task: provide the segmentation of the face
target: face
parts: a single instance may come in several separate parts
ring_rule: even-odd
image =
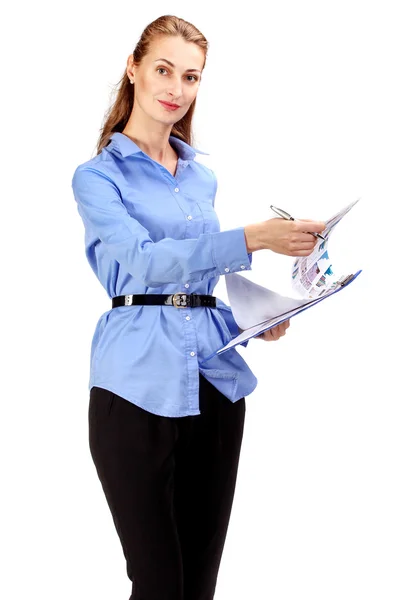
[[[180,37],[161,37],[153,42],[150,52],[144,58],[139,66],[134,66],[132,54],[128,59],[127,73],[130,79],[134,78],[135,89],[134,106],[151,118],[164,123],[174,123],[178,121],[185,115],[197,94],[204,62],[204,52],[195,44],[184,40]],[[159,102],[163,101],[179,105],[178,109],[172,110]]]

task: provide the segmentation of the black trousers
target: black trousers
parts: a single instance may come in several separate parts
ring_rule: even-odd
[[[213,600],[234,496],[246,409],[244,396],[234,404],[200,374],[199,400],[201,415],[177,418],[158,416],[105,389],[94,387],[90,391],[89,414],[89,440],[90,450],[122,547],[126,562],[127,574],[132,583],[132,593],[129,600]]]

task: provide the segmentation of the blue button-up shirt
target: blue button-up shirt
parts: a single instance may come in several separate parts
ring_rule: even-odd
[[[257,379],[236,348],[203,360],[240,333],[230,307],[217,298],[217,307],[178,308],[164,305],[111,307],[111,297],[132,294],[173,294],[178,292],[204,294],[212,294],[220,276],[251,269],[252,255],[247,253],[243,226],[222,232],[214,206],[217,184],[214,171],[194,159],[197,153],[204,154],[172,135],[168,140],[179,156],[175,176],[145,153],[125,134],[114,132],[109,143],[98,155],[77,167],[72,177],[72,187],[78,210],[84,225],[85,253],[90,266],[110,297],[110,309],[100,316],[91,343],[89,390],[94,386],[102,387],[157,415],[175,417],[199,414],[199,372],[232,402],[250,394],[257,386]]]

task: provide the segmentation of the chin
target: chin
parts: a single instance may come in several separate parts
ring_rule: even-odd
[[[160,123],[169,124],[175,124],[179,119],[174,118],[174,116],[172,113],[171,115],[167,115],[162,119],[161,119],[158,117],[155,119],[154,120]]]

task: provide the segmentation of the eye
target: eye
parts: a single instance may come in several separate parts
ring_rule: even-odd
[[[198,81],[198,77],[194,75],[189,75],[186,77],[192,77],[193,79],[189,81],[193,82]],[[167,69],[162,67],[159,67],[158,69],[157,67],[157,71],[164,70],[162,71],[167,71]]]

